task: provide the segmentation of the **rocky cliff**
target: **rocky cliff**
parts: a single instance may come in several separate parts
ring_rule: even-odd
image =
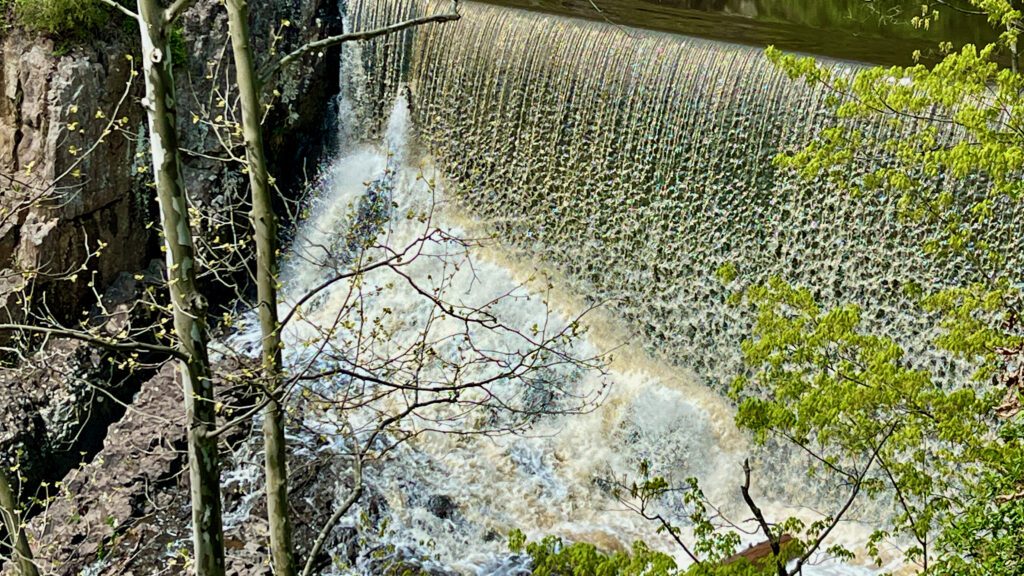
[[[16,289],[24,283],[26,269],[35,271],[32,306],[50,311],[63,322],[77,320],[96,312],[96,294],[104,294],[107,304],[123,303],[143,287],[160,283],[159,241],[150,223],[157,212],[147,181],[148,148],[139,80],[129,86],[137,43],[131,26],[110,25],[110,30],[74,47],[14,29],[0,39],[0,305],[7,318],[23,318],[25,310]],[[79,343],[56,340],[44,343],[43,349],[23,350],[28,360],[20,367],[0,368],[0,460],[19,457],[24,466],[23,498],[44,481],[53,482],[103,447],[108,425],[121,416],[153,369],[114,375],[108,353]],[[223,160],[228,156],[208,123],[193,119],[233,115],[227,86],[233,76],[224,9],[219,0],[201,0],[181,19],[180,33],[183,61],[176,67],[185,176],[192,203],[205,212],[222,211],[233,193],[244,195],[246,180],[239,163]],[[290,68],[268,117],[267,141],[274,175],[283,191],[298,188],[303,178],[302,166],[315,167],[323,150],[328,103],[338,88],[337,51],[328,51]],[[341,29],[337,6],[333,0],[257,0],[252,2],[254,45],[263,58]],[[230,290],[209,286],[214,301],[228,306],[237,284]],[[247,222],[244,213],[230,224],[243,236]],[[75,281],[55,277],[78,272]],[[163,423],[153,420],[154,438]],[[102,246],[100,257],[86,257]]]
[[[132,67],[125,56],[135,50],[130,40],[119,38],[77,46],[64,55],[56,55],[54,41],[15,31],[2,40],[0,48],[0,171],[5,176],[0,179],[0,267],[11,285],[17,285],[21,270],[36,270],[42,279],[39,290],[52,288],[46,276],[75,271],[86,262],[86,254],[105,244],[103,256],[88,262],[89,270],[96,272],[95,283],[101,287],[111,283],[120,271],[140,269],[147,258],[149,231],[142,225],[148,218],[149,202],[143,181],[135,175],[143,113],[137,104],[138,86],[128,87]],[[88,282],[63,282],[47,299],[47,306],[63,320],[74,316],[91,292]]]

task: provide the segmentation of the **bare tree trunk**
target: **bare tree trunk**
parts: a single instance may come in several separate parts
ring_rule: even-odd
[[[225,571],[220,492],[218,441],[210,432],[215,429],[216,417],[208,352],[207,303],[196,287],[196,262],[186,196],[181,176],[176,125],[175,95],[167,34],[171,19],[157,0],[137,0],[147,96],[143,102],[147,111],[155,182],[160,209],[167,261],[167,280],[173,307],[174,325],[179,350],[188,358],[181,368],[188,435],[195,571],[198,576],[223,576]]]
[[[282,357],[277,294],[278,286],[277,223],[273,207],[263,141],[261,120],[263,113],[251,47],[248,21],[249,11],[247,0],[226,0],[229,17],[229,28],[233,51],[242,114],[243,136],[245,141],[252,200],[252,214],[257,256],[256,268],[259,312],[262,336],[262,369],[267,398],[263,424],[265,456],[265,480],[272,563],[275,576],[294,576],[295,570],[291,546],[291,529],[288,510],[288,491],[283,413],[277,395],[281,385]]]
[[[23,529],[17,500],[12,489],[6,471],[0,463],[0,516],[7,530],[9,539],[11,543],[11,559],[16,560],[21,576],[39,576],[38,570],[33,560],[32,552]]]

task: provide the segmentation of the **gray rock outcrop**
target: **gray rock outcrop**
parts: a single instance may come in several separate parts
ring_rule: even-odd
[[[137,44],[132,32],[118,28],[115,21],[107,32],[72,47],[13,29],[0,38],[0,323],[25,318],[18,290],[25,282],[24,270],[37,270],[32,306],[42,306],[63,322],[74,322],[88,315],[99,294],[115,294],[118,301],[137,295],[136,288],[118,281],[130,280],[158,254],[159,239],[150,225],[156,214],[147,181],[149,164],[141,81],[129,86]],[[126,412],[118,401],[130,402],[152,371],[123,376],[110,372],[110,355],[80,342],[60,340],[23,353],[28,360],[18,369],[0,370],[0,459],[19,458],[24,467],[23,499],[32,498],[41,482],[54,483],[82,460],[121,441],[117,435],[104,442],[109,424]],[[223,87],[233,76],[225,13],[219,0],[200,0],[180,21],[185,58],[176,71],[185,178],[193,205],[206,212],[222,211],[231,194],[245,194],[246,179],[238,163],[221,161],[224,151],[206,122],[193,122],[193,117],[231,116],[230,104],[219,106]],[[301,166],[316,167],[324,144],[325,111],[338,86],[337,50],[301,61],[284,75],[267,121],[267,142],[272,172],[282,190],[299,189],[304,176]],[[252,2],[254,45],[263,60],[308,40],[339,31],[338,7],[334,0],[262,0]],[[212,281],[206,286],[211,302],[229,307],[241,280],[226,287]],[[240,211],[232,221],[233,233],[244,237],[248,218]],[[80,487],[94,496],[106,490],[104,482],[91,482]],[[148,284],[159,283],[161,264],[144,275]],[[77,281],[48,279],[47,275],[77,273]],[[87,259],[88,253],[102,246],[101,257]],[[174,391],[171,404],[180,401],[180,391]],[[116,517],[128,509],[118,504]],[[134,444],[125,449],[145,450]]]
[[[62,319],[74,317],[92,292],[88,279],[101,288],[114,280],[121,271],[140,269],[147,260],[149,202],[143,181],[136,173],[142,110],[137,104],[138,86],[127,87],[133,65],[125,56],[135,50],[129,39],[117,39],[77,46],[66,54],[57,57],[53,41],[14,31],[0,41],[0,270],[0,276],[13,279],[3,285],[16,289],[22,270],[39,271],[39,291],[53,288],[46,276],[75,272],[84,264],[97,275],[81,273],[77,282],[59,281],[59,287],[45,300],[49,309]],[[103,245],[102,256],[86,261],[89,253]]]

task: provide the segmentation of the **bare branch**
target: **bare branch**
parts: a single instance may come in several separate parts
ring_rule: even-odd
[[[260,76],[260,85],[266,85],[277,72],[291,64],[296,60],[312,52],[324,49],[347,42],[368,40],[418,26],[430,23],[442,23],[458,20],[462,17],[457,13],[446,13],[437,15],[425,16],[403,21],[384,27],[367,31],[347,33],[333,36],[308,43],[272,63]]]
[[[101,0],[101,2],[118,10],[129,17],[137,20],[139,19],[139,15],[125,7],[119,3],[112,0]]]
[[[165,10],[164,19],[165,24],[171,24],[182,14],[194,4],[195,0],[176,0]]]
[[[334,527],[362,494],[363,490],[362,473],[362,457],[358,451],[353,451],[353,482],[352,491],[346,499],[334,512],[322,528],[308,556],[301,576],[312,576],[315,565],[315,561]]]
[[[222,435],[239,425],[250,420],[254,415],[258,413],[269,404],[272,400],[276,399],[276,395],[267,392],[264,396],[261,401],[252,407],[240,416],[224,424],[212,431],[206,433],[206,438],[214,438]]]
[[[379,261],[357,270],[350,270],[339,273],[326,280],[319,285],[308,290],[293,304],[291,309],[280,323],[282,327],[287,325],[301,308],[301,306],[322,292],[326,289],[339,282],[361,276],[380,267],[389,266],[396,262],[396,257],[391,257],[384,260]]]
[[[750,494],[750,475],[751,471],[749,463],[749,459],[745,459],[743,464],[744,478],[744,483],[741,487],[741,491],[743,498],[749,509],[750,509],[765,535],[768,539],[776,565],[778,576],[788,576],[781,555],[780,536],[773,533],[761,510],[756,504]]]
[[[657,514],[649,519],[657,520],[661,526],[673,539],[682,549],[694,563],[698,565],[702,564],[701,560],[696,556],[680,537],[678,533],[678,529],[665,519],[661,514]]]
[[[130,342],[120,341],[76,330],[65,328],[36,326],[16,324],[0,324],[0,332],[6,332],[19,331],[56,336],[83,341],[109,350],[133,352],[150,352],[164,354],[182,360],[188,360],[187,355],[172,347],[143,342]]]
[[[985,16],[989,14],[983,10],[978,10],[966,9],[962,7],[954,5],[946,0],[934,0],[937,4],[941,5],[960,13],[970,15]]]
[[[813,553],[817,551],[834,528],[838,525],[855,501],[864,485],[864,481],[872,467],[878,459],[883,448],[898,426],[898,422],[891,425],[886,433],[879,441],[853,486],[850,494],[845,503],[832,519],[828,526],[819,534],[812,545],[807,547],[806,551],[797,561],[789,575],[802,574],[802,568]]]

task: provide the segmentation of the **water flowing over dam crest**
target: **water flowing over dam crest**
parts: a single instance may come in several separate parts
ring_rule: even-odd
[[[963,280],[958,262],[932,263],[918,249],[926,230],[898,221],[895,197],[853,197],[822,182],[805,182],[773,165],[777,153],[800,149],[831,123],[825,90],[789,80],[755,48],[471,3],[461,7],[463,18],[456,25],[425,28],[363,48],[369,72],[360,88],[362,123],[373,135],[390,108],[371,107],[409,82],[416,126],[456,198],[475,215],[489,222],[509,245],[563,270],[576,293],[597,299],[622,299],[618,309],[646,337],[647,346],[717,386],[736,373],[739,339],[748,332],[748,320],[725,304],[725,289],[714,277],[714,270],[730,261],[752,282],[777,274],[789,281],[816,288],[824,302],[852,301],[862,305],[884,335],[919,334],[932,324],[920,318],[900,288],[911,280],[933,287]],[[349,8],[354,30],[444,8],[397,0],[389,2],[353,2]],[[1008,212],[988,238],[1019,266],[1021,220]],[[928,333],[903,343],[910,355],[933,367],[946,361],[927,352]],[[881,121],[873,130],[888,130]]]
[[[714,276],[721,264],[733,263],[748,282],[775,276],[816,289],[824,304],[852,301],[863,306],[871,329],[898,338],[912,360],[950,378],[963,376],[965,367],[928,347],[934,328],[901,289],[911,279],[932,287],[968,280],[956,260],[935,264],[917,247],[926,231],[898,220],[895,199],[880,195],[854,198],[821,182],[804,182],[774,166],[775,155],[807,145],[830,120],[824,91],[788,79],[756,48],[467,2],[457,23],[420,28],[344,49],[340,105],[342,151],[325,173],[311,217],[300,224],[284,274],[286,288],[317,284],[323,272],[311,265],[320,246],[343,246],[353,234],[414,235],[405,215],[441,198],[440,218],[451,231],[494,232],[501,245],[478,255],[472,268],[454,274],[451,287],[469,301],[486,302],[513,289],[540,267],[554,289],[527,284],[534,291],[496,311],[525,327],[543,318],[546,300],[567,318],[591,302],[608,302],[591,320],[591,331],[578,347],[601,352],[622,346],[605,380],[576,370],[554,371],[550,380],[583,396],[610,383],[604,404],[586,415],[552,416],[538,423],[535,436],[494,438],[425,435],[390,456],[394,460],[368,483],[387,498],[392,529],[381,540],[429,559],[423,564],[471,574],[526,575],[522,558],[509,557],[501,541],[510,528],[521,528],[532,537],[554,534],[615,549],[640,537],[660,549],[677,553],[668,538],[634,514],[622,511],[596,478],[632,474],[641,459],[674,478],[699,477],[708,495],[729,510],[737,504],[742,460],[751,450],[732,423],[732,408],[719,392],[741,370],[740,341],[750,333],[750,313],[726,304],[727,290]],[[449,5],[402,0],[353,0],[343,5],[349,30],[368,30],[426,13],[445,11]],[[780,514],[807,505],[806,486],[782,459],[758,462],[778,487],[765,491],[766,510]],[[366,282],[377,289],[365,304],[413,326],[424,311],[411,299],[372,278]],[[1022,214],[1009,213],[985,236],[1020,267]],[[337,312],[332,303],[348,289],[341,283],[305,310],[308,325]],[[826,562],[806,569],[807,574],[875,574],[873,566]],[[430,513],[431,497],[453,498],[455,513]],[[376,559],[356,561],[355,573],[374,573]],[[432,261],[415,272],[436,278],[441,261]],[[375,228],[352,216],[352,207],[375,217]],[[257,466],[228,476],[259,478]],[[305,338],[301,326],[285,336],[293,343]],[[885,513],[863,508],[861,518]],[[335,423],[306,422],[310,430]],[[842,526],[853,535],[868,528]]]

